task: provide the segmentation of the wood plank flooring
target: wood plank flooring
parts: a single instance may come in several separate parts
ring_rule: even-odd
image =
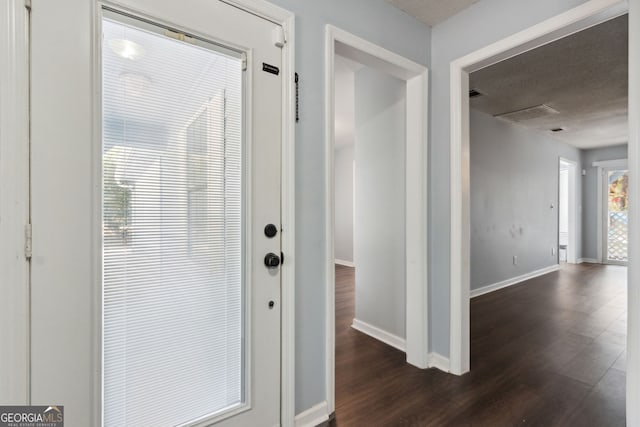
[[[562,270],[471,300],[471,373],[458,377],[434,369],[422,370],[406,365],[405,354],[351,328],[354,312],[354,269],[336,266],[336,416],[331,426],[448,426],[499,427],[524,426],[617,427],[625,424],[626,267],[582,264],[563,266]]]

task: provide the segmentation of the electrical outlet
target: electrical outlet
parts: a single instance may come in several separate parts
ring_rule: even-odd
[[[518,256],[515,256],[514,254],[513,259],[513,265],[517,265],[518,263]]]

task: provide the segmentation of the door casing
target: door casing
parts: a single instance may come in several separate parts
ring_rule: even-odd
[[[436,366],[443,370],[448,369],[437,362],[441,359],[432,357],[428,352],[428,280],[427,253],[428,249],[427,208],[427,156],[428,126],[427,122],[428,102],[428,69],[423,66],[361,38],[328,24],[325,33],[325,172],[325,234],[326,250],[325,259],[326,289],[325,334],[326,393],[327,415],[335,411],[335,274],[334,270],[335,196],[334,182],[335,114],[335,97],[334,62],[337,47],[341,55],[406,81],[406,142],[405,162],[406,184],[405,224],[406,230],[405,247],[406,313],[406,362],[421,368]]]
[[[25,253],[26,236],[25,229],[30,221],[29,178],[29,61],[28,55],[29,43],[29,16],[23,0],[6,0],[0,3],[0,86],[0,174],[0,243],[0,333],[0,403],[20,405],[29,402],[29,262]]]

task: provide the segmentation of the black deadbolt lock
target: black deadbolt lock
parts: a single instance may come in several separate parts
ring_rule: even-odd
[[[265,226],[264,231],[265,235],[269,238],[273,238],[277,233],[278,232],[277,227],[273,224],[269,224]]]
[[[270,268],[278,267],[280,263],[280,257],[277,255],[273,253],[269,253],[265,256],[264,261],[265,265]]]

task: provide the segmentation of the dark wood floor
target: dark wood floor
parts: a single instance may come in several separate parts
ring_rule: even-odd
[[[616,427],[625,426],[626,268],[584,264],[564,266],[562,270],[524,283],[473,299],[471,303],[471,372],[459,378],[434,369],[422,370],[406,365],[403,353],[349,327],[354,315],[354,269],[337,266],[336,271],[336,418],[330,425],[339,426],[527,426]]]

